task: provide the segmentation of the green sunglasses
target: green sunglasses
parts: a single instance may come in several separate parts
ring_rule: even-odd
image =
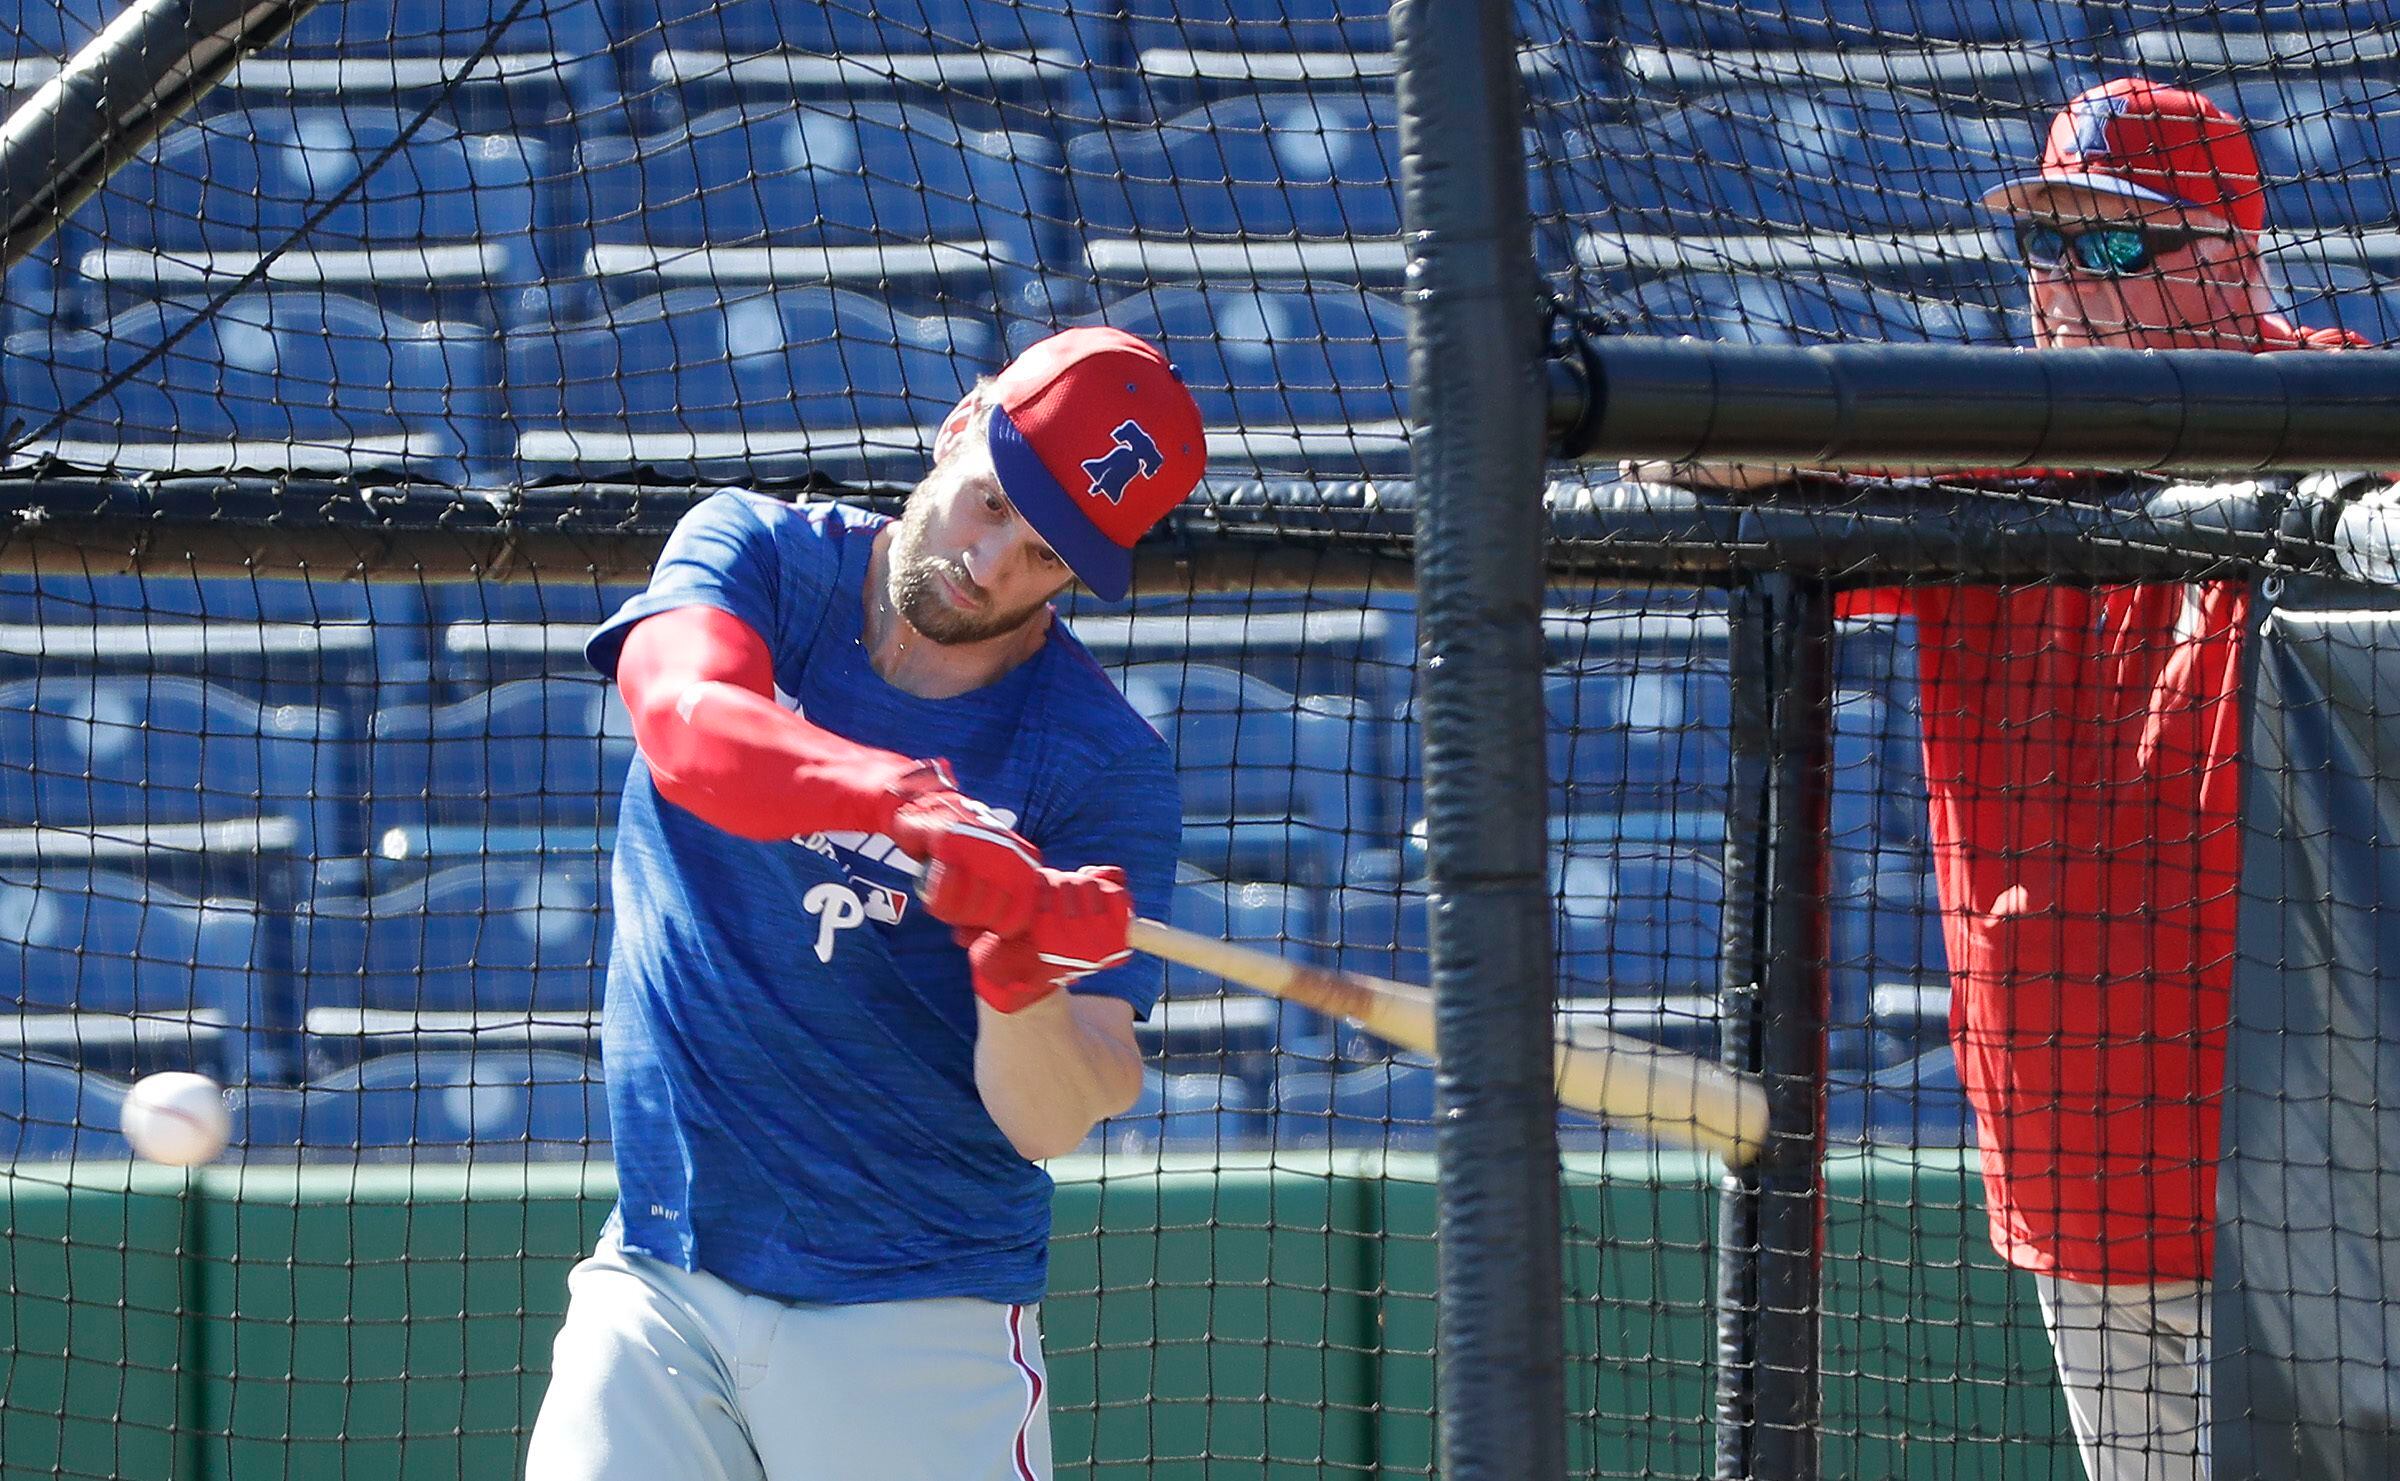
[[[2021,222],[2015,228],[2016,243],[2022,259],[2029,267],[2059,269],[2070,267],[2086,273],[2104,276],[2121,276],[2147,270],[2159,259],[2205,237],[2232,238],[2231,231],[2123,224],[2091,225],[2070,229],[2053,223]]]

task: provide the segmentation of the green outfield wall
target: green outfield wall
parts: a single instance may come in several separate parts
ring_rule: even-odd
[[[507,1478],[542,1390],[570,1263],[596,1232],[614,1192],[608,1168],[573,1164],[212,1169],[193,1177],[121,1164],[24,1164],[7,1176],[0,1315],[0,1476],[276,1481]],[[1044,1312],[1061,1476],[1243,1477],[1424,1475],[1432,1457],[1434,1192],[1426,1159],[1287,1154],[1189,1163],[1092,1159],[1060,1163],[1052,1297]],[[1836,1158],[1829,1170],[1826,1475],[1962,1478],[2068,1476],[2074,1469],[2029,1288],[1997,1266],[1983,1238],[1971,1162],[1940,1154]],[[1687,1476],[1707,1472],[1714,1180],[1697,1160],[1614,1154],[1569,1163],[1570,1431],[1578,1464],[1602,1476]]]

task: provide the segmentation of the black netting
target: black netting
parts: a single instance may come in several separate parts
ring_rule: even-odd
[[[549,1376],[566,1280],[616,1196],[602,1038],[632,720],[582,645],[640,587],[675,521],[721,487],[899,509],[960,396],[1049,330],[1110,323],[1165,345],[1208,422],[1210,476],[1150,546],[1131,598],[1064,597],[1066,622],[1173,754],[1183,822],[1170,922],[1316,965],[1425,982],[1428,894],[1399,139],[1389,21],[1378,4],[742,0],[325,3],[118,170],[0,285],[0,1021],[0,1261],[8,1272],[0,1472],[36,1476],[512,1475]],[[1563,1112],[1569,1447],[1578,1476],[1722,1474],[1719,1422],[1775,1383],[1813,1391],[1822,1475],[2082,1474],[2028,1252],[1995,1253],[1959,1045],[2020,1054],[2018,1110],[2172,1174],[2204,1169],[2233,972],[2313,972],[2332,948],[2230,933],[2240,667],[2266,542],[2182,546],[2172,519],[2119,539],[2159,484],[2125,476],[1556,465],[1543,621],[1551,893],[1559,1018],[1712,1060],[1823,1029],[1819,1243],[1742,1251],[1713,1159]],[[1516,8],[1534,248],[1561,327],[1751,344],[2299,346],[2312,330],[2400,340],[2399,10],[2389,4],[2068,4],[2039,0],[1527,0]],[[1422,1055],[1179,965],[1144,1025],[1141,1098],[1060,1160],[1046,1329],[1060,1474],[1425,1476],[1436,1469],[1435,1067]],[[2198,92],[2248,128],[2260,161],[2261,229],[2155,210],[2026,212],[2057,240],[2023,238],[1986,192],[2037,172],[2053,115],[2078,93],[2127,77]],[[1767,818],[1755,775],[1790,672],[1745,656],[1742,599],[1771,566],[1837,587],[1815,740],[1780,754],[1807,805]],[[196,1069],[228,1087],[233,1147],[194,1176],[135,1161],[121,1128],[134,1079]],[[1816,1354],[1736,1372],[1718,1342],[1728,1243],[1734,1266],[1803,1271]],[[114,9],[31,0],[0,17],[7,101],[21,106]],[[2321,836],[2371,856],[2374,839],[2293,807],[2276,840],[2301,860],[2269,904],[2351,899],[2301,869]],[[2037,1225],[2127,1172],[2081,1146],[2075,1174],[2028,1185]],[[2233,1355],[2311,1371],[2270,1299]],[[1745,918],[1798,901],[1808,929],[1744,963]],[[1756,978],[1794,965],[1823,1000],[1754,1019]],[[2353,674],[2338,751],[2355,771],[2380,719]],[[2172,1275],[2141,1236],[2082,1276]],[[2122,285],[2180,271],[2200,286],[2161,307]],[[2290,479],[2230,491],[2271,521]],[[1798,828],[1801,878],[1759,872]],[[2324,771],[2302,735],[2277,778]],[[2085,295],[2038,307],[2042,271]],[[2245,1404],[2288,1399],[2248,1368]]]

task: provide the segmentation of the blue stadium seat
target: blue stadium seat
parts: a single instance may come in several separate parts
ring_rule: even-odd
[[[647,54],[650,81],[703,100],[838,97],[854,100],[882,93],[935,98],[953,114],[986,103],[995,118],[1020,109],[1029,122],[1047,107],[1088,120],[1117,105],[1111,76],[1121,75],[1123,40],[1115,7],[1065,0],[1028,5],[1002,0],[879,0],[874,4],[792,4],[785,0],[670,0],[636,11],[626,29],[632,47]]]
[[[2085,22],[2071,15],[2066,26],[2043,21],[2000,38],[1962,43],[1896,31],[1864,44],[1856,26],[1830,31],[1821,24],[1822,9],[1804,7],[1788,12],[1811,31],[1798,42],[1765,33],[1742,33],[1728,43],[1660,44],[1655,37],[1628,33],[1622,46],[1606,50],[1623,77],[1609,80],[1634,97],[1674,105],[1718,91],[1737,91],[1801,79],[1872,78],[1875,83],[1946,106],[1978,110],[2001,104],[2041,113],[2099,81],[2103,71],[2086,42],[2044,40],[2044,29],[2080,35]],[[2063,16],[2078,7],[2025,0],[2048,16]]]
[[[1829,1141],[1927,1147],[1970,1147],[1977,1142],[1973,1112],[1965,1097],[1952,1050],[1945,1046],[1864,1077],[1837,1077],[1825,1101],[1826,1133]]]
[[[1881,696],[1862,690],[1847,690],[1834,693],[1831,720],[1831,769],[1829,794],[1829,846],[1837,857],[1873,855],[1896,837],[1898,825],[1884,822],[1886,809],[1896,809],[1899,801],[1892,796],[1883,762],[1897,746],[1892,719]]]
[[[306,1092],[298,1087],[252,1083],[229,1086],[228,1099],[232,1117],[232,1133],[227,1156],[240,1161],[291,1159],[301,1150]],[[347,1148],[341,1153],[345,1159],[353,1155]]]
[[[1800,5],[1781,0],[1717,0],[1703,5],[1687,0],[1600,0],[1602,32],[1632,44],[1701,49],[1809,49],[1848,46],[1872,49],[1936,42],[2018,43],[2050,50],[2069,50],[2090,34],[2084,6],[2035,0],[1934,4],[1921,0],[1827,0],[1824,4]]]
[[[1561,931],[1560,996],[1712,996],[1719,988],[1725,881],[1719,861],[1695,850],[1628,845],[1606,850],[1570,848],[1554,867],[1562,917],[1605,922],[1605,930]]]
[[[350,812],[357,793],[347,738],[333,712],[291,704],[265,708],[220,687],[176,677],[56,677],[0,684],[0,825],[103,829],[134,843],[148,827],[200,823],[239,828],[259,818],[290,819],[297,836],[293,852],[303,858],[349,853],[357,846]]]
[[[2400,221],[2400,185],[2395,185],[2390,162],[2400,158],[2400,83],[2389,78],[2309,79],[2273,73],[2239,78],[2230,86],[2203,89],[2251,126],[2269,188],[2268,225],[2290,229],[2388,225]]]
[[[128,1159],[132,1154],[120,1131],[125,1085],[107,1077],[83,1072],[68,1064],[10,1057],[0,1059],[0,1161],[27,1161],[75,1158]]]
[[[1790,228],[1800,222],[1802,210],[1778,159],[1770,156],[1763,130],[1740,128],[1721,114],[1692,108],[1567,130],[1544,142],[1544,151],[1556,159],[1566,211],[1580,229],[1602,235],[1720,236],[1744,229]]]
[[[1427,900],[1422,882],[1383,887],[1346,886],[1332,891],[1327,904],[1329,947],[1328,966],[1418,985],[1429,982]]]
[[[578,199],[588,200],[593,240],[588,269],[612,302],[697,282],[721,291],[747,284],[831,281],[889,297],[914,288],[916,305],[995,305],[1019,298],[1045,258],[1043,235],[1059,229],[1050,145],[1035,136],[963,129],[943,112],[894,103],[791,104],[720,109],[650,135],[588,138],[578,151]]]
[[[2329,35],[2352,33],[2371,35],[2400,28],[2400,0],[2246,0],[2239,5],[2214,5],[2206,8],[2205,22],[2210,28],[2224,31],[2276,33],[2301,31]],[[2171,13],[2175,7],[2158,7]]]
[[[732,296],[713,288],[682,289],[603,312],[592,320],[510,334],[506,347],[509,404],[518,433],[517,458],[525,477],[649,468],[691,477],[789,475],[813,469],[839,476],[883,476],[907,483],[922,475],[936,425],[978,376],[1001,360],[994,332],[978,320],[911,317],[866,294],[819,287]]]
[[[1766,159],[1782,169],[1802,207],[1802,223],[1817,229],[1920,232],[1988,227],[1996,218],[1978,203],[1982,192],[1998,181],[2033,170],[2041,149],[2032,124],[2022,119],[1965,116],[1866,92],[1786,88],[1772,93],[1728,96],[1716,103],[1748,128],[1763,130],[1773,151]]]
[[[108,309],[137,299],[217,288],[234,281],[266,252],[280,252],[274,275],[375,298],[386,310],[409,318],[497,322],[520,315],[542,268],[534,248],[549,224],[538,203],[548,155],[542,143],[512,134],[468,135],[429,121],[403,140],[415,119],[406,109],[356,106],[254,110],[217,114],[172,132],[126,167],[71,222],[82,277],[100,288]],[[361,184],[359,176],[396,148]],[[317,13],[348,15],[347,5]]]
[[[451,867],[367,899],[320,898],[303,906],[300,928],[310,1010],[336,1005],[420,1013],[587,1013],[600,1005],[613,929],[607,863],[601,855],[558,852],[517,862],[494,860]]]
[[[2212,6],[2200,11],[2175,6],[2141,7],[2123,18],[2123,30],[2111,40],[2109,75],[2146,75],[2195,87],[2227,102],[2220,90],[2230,81],[2271,87],[2279,81],[2307,87],[2312,77],[2348,81],[2390,77],[2390,36],[2400,28],[2400,0],[2253,0],[2241,5]],[[2281,116],[2284,109],[2269,107],[2263,117]],[[2245,109],[2236,109],[2237,116],[2252,117]]]
[[[1329,1025],[1313,1012],[1230,986],[1211,974],[1169,963],[1162,1002],[1137,1030],[1153,1059],[1186,1066],[1205,1061],[1213,1069],[1262,1073],[1279,1047],[1297,1052],[1328,1037]],[[1324,927],[1321,898],[1307,888],[1259,881],[1228,882],[1188,864],[1179,867],[1169,918],[1172,925],[1210,938],[1227,940],[1296,960],[1310,960]]]
[[[601,0],[345,0],[309,9],[285,39],[236,71],[234,85],[257,96],[359,98],[377,93],[397,93],[412,99],[437,93],[446,110],[471,122],[525,130],[608,109],[615,104],[616,80]],[[472,68],[464,66],[489,40],[491,50]]]
[[[437,866],[489,852],[523,854],[595,849],[612,826],[635,747],[629,718],[615,689],[595,675],[571,678],[562,675],[511,682],[450,704],[395,706],[373,716],[368,745],[368,824],[375,852],[389,859],[427,859]]]
[[[1330,1147],[1423,1152],[1431,1148],[1435,1138],[1436,1071],[1428,1062],[1405,1055],[1392,1061],[1323,1070],[1289,1069],[1274,1082],[1274,1142],[1280,1148]],[[1562,1148],[1574,1151],[1596,1151],[1621,1141],[1620,1134],[1582,1113],[1562,1112],[1558,1120]]]
[[[434,585],[425,593],[434,679],[458,693],[490,688],[509,680],[549,674],[585,675],[591,671],[581,651],[590,631],[642,589],[639,584],[605,583],[544,571],[541,581],[450,583]]]
[[[1296,696],[1229,668],[1168,660],[1129,664],[1113,674],[1135,709],[1167,738],[1174,751],[1184,808],[1183,857],[1221,877],[1310,882],[1332,880],[1354,831],[1376,814],[1370,794],[1381,766],[1383,736],[1358,702],[1334,696]]]
[[[1319,90],[1344,87],[1389,92],[1393,71],[1388,6],[1376,0],[1132,0],[1126,10],[1142,82],[1165,111],[1212,97],[1300,88]],[[1524,75],[1531,86],[1570,81],[1566,54],[1591,49],[1593,10],[1581,0],[1558,6],[1541,0],[1518,0],[1516,14]]]
[[[1163,289],[1113,303],[1096,317],[1161,344],[1200,403],[1209,432],[1212,457],[1236,468],[1266,467],[1353,477],[1361,471],[1401,473],[1409,466],[1404,420],[1408,379],[1406,313],[1395,302],[1330,284],[1304,288]]]
[[[1084,1145],[1085,1152],[1139,1154],[1155,1150],[1211,1152],[1257,1144],[1265,1138],[1266,1126],[1257,1090],[1238,1076],[1209,1073],[1167,1073],[1145,1066],[1140,1097],[1126,1112],[1098,1123]]]
[[[1141,51],[1288,52],[1389,52],[1391,45],[1387,5],[1377,0],[1296,0],[1288,5],[1277,0],[1132,0],[1127,8],[1134,42]]]
[[[421,589],[414,583],[293,577],[223,578],[161,568],[137,574],[95,575],[82,570],[0,573],[0,681],[72,669],[178,673],[236,685],[271,702],[321,703],[349,714],[354,698],[408,693],[426,674],[424,611]]]
[[[1569,846],[1553,856],[1551,887],[1557,948],[1558,995],[1563,999],[1605,997],[1634,1005],[1620,1031],[1682,1043],[1713,1034],[1714,1017],[1696,1000],[1714,995],[1719,988],[1724,879],[1716,859],[1695,850],[1632,844],[1615,849]],[[1349,886],[1333,890],[1327,905],[1330,966],[1405,982],[1428,982],[1426,892],[1421,881],[1383,887]]]
[[[1234,595],[1182,592],[1141,594],[1123,603],[1104,603],[1072,587],[1059,604],[1075,634],[1105,667],[1149,660],[1197,660],[1227,665],[1295,694],[1342,693],[1366,702],[1378,716],[1391,714],[1405,698],[1416,672],[1414,595],[1385,585],[1342,590],[1318,583],[1303,594],[1253,590]],[[1381,776],[1388,782],[1397,775],[1387,767]]]
[[[0,0],[0,92],[22,96],[40,85],[58,70],[58,64],[94,38],[122,9],[110,0]]]
[[[264,960],[264,924],[256,901],[218,898],[199,900],[112,870],[0,863],[0,1001],[16,1011],[162,1015],[212,1009],[236,1024],[246,1016],[254,968]]]
[[[370,1159],[420,1160],[444,1152],[467,1161],[606,1156],[608,1112],[598,1063],[582,1056],[553,1050],[420,1051],[382,1055],[310,1082],[300,1093],[301,1145],[306,1152],[352,1153]]]
[[[1572,208],[1592,226],[1608,232],[1718,235],[1806,228],[1834,231],[1921,232],[1986,228],[1996,219],[1977,204],[1984,188],[2031,167],[2040,149],[2033,127],[2022,119],[1969,115],[1861,91],[1814,86],[1724,93],[1700,103],[1563,133],[1555,145]]]
[[[1731,777],[1729,680],[1722,660],[1696,659],[1665,666],[1653,657],[1545,676],[1552,816],[1569,820],[1570,837],[1617,837],[1699,841],[1720,838]]]
[[[1068,141],[1066,218],[1084,223],[1086,264],[1102,280],[1140,282],[1242,279],[1394,282],[1401,272],[1396,105],[1388,96],[1291,95],[1230,99],[1152,124],[1094,131]]]
[[[2276,265],[2289,284],[2285,297],[2292,318],[2307,327],[2339,328],[2363,336],[2373,344],[2387,348],[2400,344],[2400,277],[2354,265],[2302,262],[2297,252],[2284,254]]]
[[[1653,279],[1615,297],[1612,305],[1634,332],[1758,344],[1813,344],[1834,341],[1882,341],[2004,344],[2012,335],[2005,318],[1980,303],[1952,296],[1919,296],[1830,277],[1692,273]]]
[[[1278,1146],[1330,1145],[1399,1148],[1430,1148],[1434,1137],[1435,1073],[1430,1063],[1407,1057],[1345,1069],[1288,1071],[1274,1084],[1275,1141]]]
[[[139,305],[88,331],[53,326],[12,335],[5,345],[4,384],[12,415],[40,434],[19,456],[48,453],[71,463],[119,469],[200,472],[235,470],[464,483],[469,459],[494,426],[487,390],[496,381],[490,340],[461,326],[423,324],[392,317],[362,300],[283,291],[238,296],[213,313],[200,301]],[[172,336],[173,348],[151,358]]]
[[[1948,966],[1936,882],[1926,865],[1899,861],[1842,883],[1831,900],[1829,940],[1830,1020],[1841,1025],[1864,1025],[1886,1033],[1877,1005],[1877,992],[1896,989],[1910,1001],[1923,989],[1937,993],[1948,985]],[[1921,1026],[1915,1015],[1892,1031],[1903,1037],[1917,1033]]]

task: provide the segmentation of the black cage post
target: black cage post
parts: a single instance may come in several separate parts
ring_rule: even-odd
[[[1769,1142],[1759,1161],[1724,1178],[1718,1228],[1717,1478],[1721,1481],[1813,1481],[1818,1471],[1819,1363],[1823,1217],[1821,1104],[1826,1037],[1825,920],[1833,624],[1831,590],[1821,581],[1774,572],[1749,578],[1733,589],[1730,616],[1732,793],[1726,854],[1722,1045],[1727,1065],[1764,1078],[1769,1098]]]
[[[1442,1063],[1437,1084],[1440,1472],[1453,1481],[1554,1481],[1565,1474],[1565,1391],[1543,703],[1544,483],[1546,400],[1510,0],[1403,0],[1393,8],[1409,289],[1412,459],[1420,496],[1416,524],[1431,963]]]

